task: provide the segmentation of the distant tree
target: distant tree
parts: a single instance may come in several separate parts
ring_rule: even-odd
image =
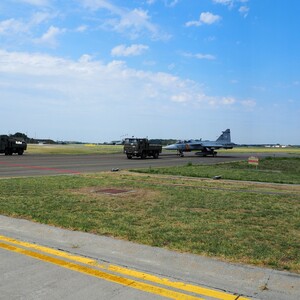
[[[28,136],[25,134],[20,132],[16,132],[15,134],[9,136],[23,139],[26,141],[29,140]]]

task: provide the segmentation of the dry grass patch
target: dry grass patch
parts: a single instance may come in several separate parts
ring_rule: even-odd
[[[156,199],[160,196],[160,191],[155,191],[148,189],[139,188],[131,189],[120,189],[113,187],[105,187],[101,186],[101,187],[94,186],[92,187],[83,187],[78,189],[74,189],[67,191],[75,195],[79,195],[84,196],[80,201],[88,201],[89,199],[108,200],[118,200],[134,202],[134,203],[143,201],[143,203],[147,202],[151,202]]]

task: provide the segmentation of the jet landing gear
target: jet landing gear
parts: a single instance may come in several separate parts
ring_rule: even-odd
[[[217,156],[217,152],[213,150],[212,151],[212,155],[213,157]]]
[[[196,152],[195,155],[200,156],[207,157],[205,156],[212,155],[213,157],[217,156],[217,152],[213,150],[208,151]]]
[[[205,157],[210,155],[214,157],[217,156],[217,151],[211,150],[207,150],[203,151],[194,153],[196,154],[194,155],[201,156]],[[179,150],[177,150],[177,156],[182,157],[184,157],[184,155],[183,151]]]
[[[177,150],[177,156],[182,157],[184,157],[183,151]]]
[[[208,151],[207,155],[212,155],[213,157],[217,156],[217,152],[213,150],[209,151]]]

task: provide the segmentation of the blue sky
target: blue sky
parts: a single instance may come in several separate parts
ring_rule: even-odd
[[[237,143],[267,143],[300,144],[300,18],[300,1],[262,0],[93,0],[0,0],[0,88],[1,134],[24,132],[30,137],[97,142],[117,140],[126,136],[185,139],[191,138],[215,139],[225,128],[230,128],[233,141]]]

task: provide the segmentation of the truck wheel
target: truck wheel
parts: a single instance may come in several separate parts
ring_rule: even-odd
[[[141,159],[145,159],[146,157],[146,153],[143,151],[141,155]]]
[[[22,149],[18,150],[18,155],[23,155],[24,151],[25,150]]]
[[[153,156],[154,159],[157,159],[159,155],[158,151],[157,153],[156,151]]]
[[[132,155],[128,154],[127,153],[127,158],[130,159],[132,159]]]

